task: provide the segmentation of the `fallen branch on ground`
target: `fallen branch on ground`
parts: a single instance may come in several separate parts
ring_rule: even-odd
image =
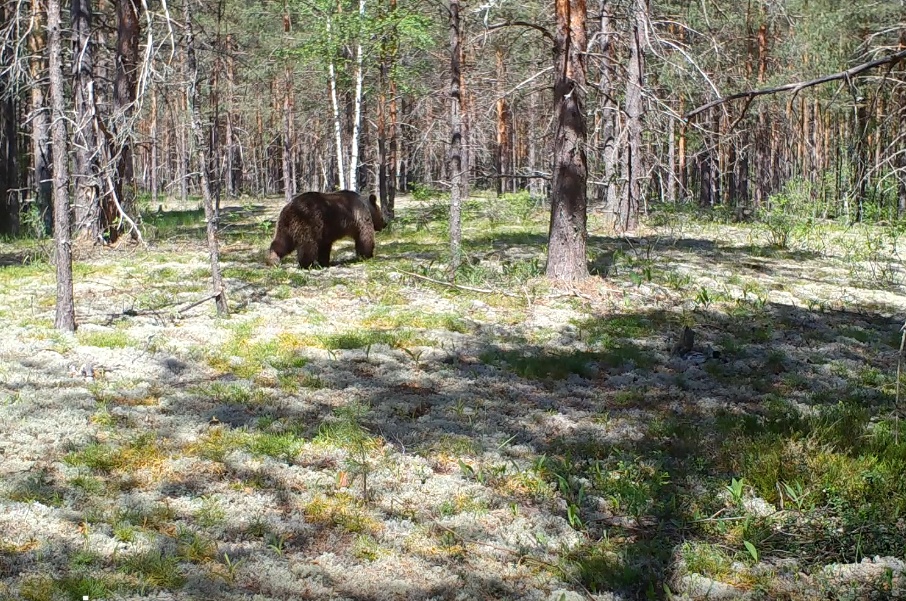
[[[460,285],[436,279],[410,272],[399,270],[396,273],[413,277],[434,283],[440,285],[468,291],[476,292],[486,294],[497,294],[517,298],[523,298],[522,295],[499,290],[485,289],[475,287]]]

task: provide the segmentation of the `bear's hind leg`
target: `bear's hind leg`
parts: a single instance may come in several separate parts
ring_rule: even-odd
[[[374,250],[374,234],[372,229],[365,229],[365,231],[360,231],[355,237],[355,241],[356,255],[360,258],[372,258]]]

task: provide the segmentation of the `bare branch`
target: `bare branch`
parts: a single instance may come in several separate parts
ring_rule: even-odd
[[[503,28],[517,26],[525,27],[533,29],[541,33],[546,38],[553,43],[555,41],[553,35],[542,26],[530,22],[522,21],[507,21],[509,22],[500,23],[486,26],[486,30],[490,31]]]
[[[791,91],[797,94],[800,90],[833,81],[850,78],[863,72],[882,65],[894,63],[906,57],[906,49],[902,51],[859,65],[847,70],[807,81],[787,84],[775,87],[744,91],[720,98],[700,106],[686,113],[685,119],[689,119],[709,109],[727,102],[742,98],[752,99],[759,96]]]

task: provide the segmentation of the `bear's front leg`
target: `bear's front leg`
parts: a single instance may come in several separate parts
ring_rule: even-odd
[[[297,247],[297,257],[300,268],[305,269],[309,269],[313,267],[318,260],[318,247],[310,240],[305,240]]]
[[[332,250],[332,242],[325,242],[320,244],[318,250],[318,263],[323,267],[328,267],[330,262],[330,257]]]

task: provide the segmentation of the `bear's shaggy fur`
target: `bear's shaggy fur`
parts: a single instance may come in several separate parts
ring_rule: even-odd
[[[278,219],[274,239],[270,247],[267,261],[268,265],[275,265],[295,249],[300,267],[307,269],[316,265],[328,267],[333,243],[342,238],[349,237],[354,238],[356,253],[359,258],[372,258],[374,249],[374,233],[384,228],[385,223],[375,195],[371,194],[367,201],[352,191],[329,192],[306,192],[297,196],[282,209]]]

